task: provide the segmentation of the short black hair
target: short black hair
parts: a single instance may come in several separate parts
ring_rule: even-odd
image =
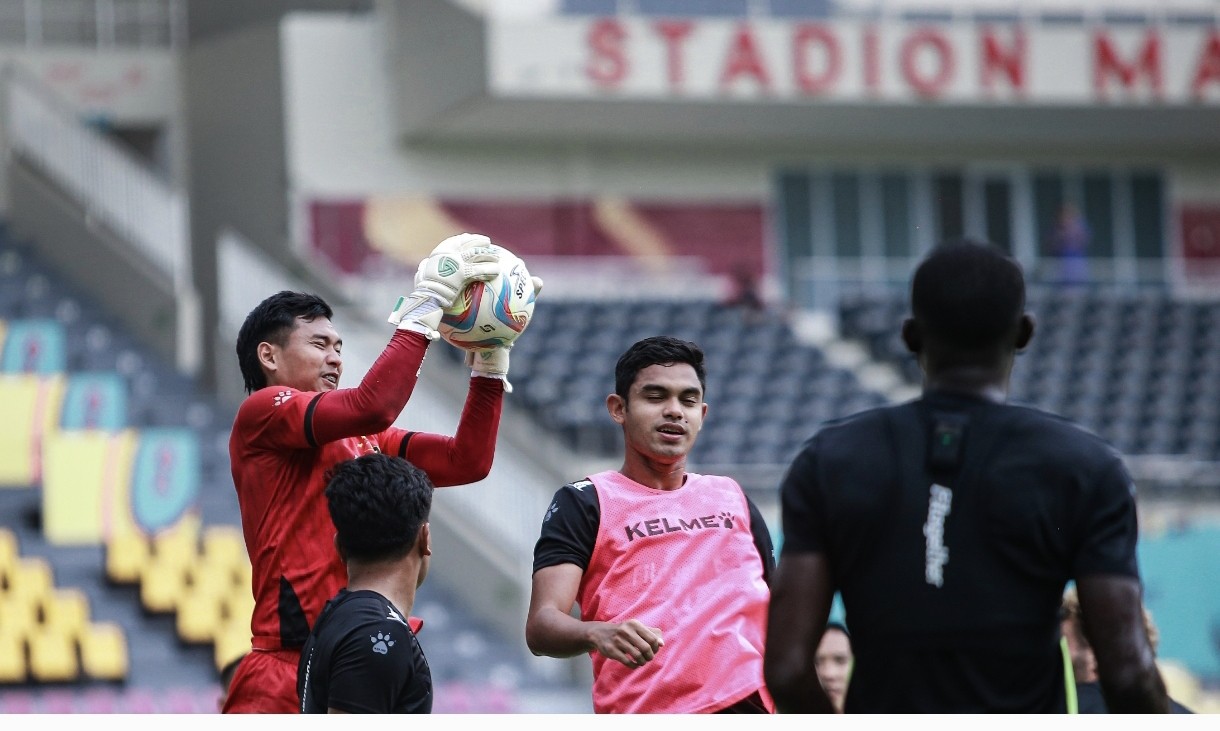
[[[615,393],[626,401],[631,387],[640,371],[652,365],[672,365],[678,363],[685,363],[692,366],[697,376],[702,390],[706,393],[706,378],[704,364],[704,353],[695,343],[668,336],[652,336],[639,341],[630,346],[618,359],[615,370]]]
[[[331,470],[325,492],[330,515],[337,532],[337,545],[344,558],[368,561],[390,560],[404,557],[413,545],[422,525],[428,521],[434,487],[427,473],[405,459],[380,453],[371,453],[342,462]]]
[[[929,253],[915,271],[911,287],[912,316],[933,336],[944,343],[967,349],[979,349],[995,346],[1015,331],[1024,312],[1025,302],[1025,285],[1023,271],[1018,262],[994,245],[974,239],[959,239],[942,244]]]
[[[240,329],[236,343],[236,351],[246,392],[251,393],[267,386],[267,381],[258,359],[257,349],[260,342],[269,342],[282,346],[286,344],[288,336],[296,326],[296,319],[300,318],[311,321],[319,317],[333,319],[333,309],[318,295],[284,290],[268,297],[249,313]]]

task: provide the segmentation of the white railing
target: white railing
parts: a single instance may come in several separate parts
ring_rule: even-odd
[[[10,147],[53,180],[86,211],[87,216],[104,225],[136,247],[146,259],[165,274],[176,290],[184,290],[192,286],[187,202],[184,195],[158,178],[130,154],[81,121],[78,116],[13,65],[4,69],[4,94]]]
[[[0,34],[7,42],[31,48],[50,46],[60,47],[129,48],[176,48],[185,46],[186,0],[36,0],[0,0]]]

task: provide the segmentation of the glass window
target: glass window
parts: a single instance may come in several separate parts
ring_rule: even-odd
[[[908,177],[901,173],[884,173],[879,176],[883,214],[883,248],[885,256],[893,258],[904,258],[912,256],[910,198],[910,187]]]
[[[1007,180],[994,178],[984,181],[983,192],[986,220],[986,235],[988,240],[1009,253],[1013,252],[1011,217],[1012,197],[1011,183]]]
[[[1038,245],[1037,250],[1040,257],[1051,257],[1056,256],[1053,233],[1057,225],[1062,207],[1065,201],[1063,180],[1059,173],[1050,171],[1036,171],[1033,176],[1033,184],[1034,206],[1036,219],[1035,228]]]
[[[934,177],[934,194],[936,198],[937,233],[938,243],[948,239],[964,236],[963,185],[962,175],[955,172],[939,172]]]
[[[1160,176],[1154,173],[1137,173],[1131,177],[1131,187],[1135,256],[1139,258],[1158,258],[1163,256],[1163,194]]]
[[[812,230],[810,178],[806,173],[787,172],[779,174],[779,190],[781,238],[788,257],[807,257],[813,254],[812,246],[813,236]]]
[[[1085,174],[1082,182],[1084,215],[1091,233],[1088,256],[1109,258],[1114,256],[1115,248],[1114,244],[1115,236],[1113,224],[1113,180],[1110,174],[1102,172],[1091,172]]]
[[[836,252],[838,256],[858,258],[862,255],[862,247],[860,231],[860,219],[861,213],[860,204],[859,175],[851,172],[835,172],[831,177],[832,194],[834,213],[834,231],[836,242]]]

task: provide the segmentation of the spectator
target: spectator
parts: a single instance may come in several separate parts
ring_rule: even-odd
[[[839,622],[831,621],[827,625],[819,642],[815,658],[815,664],[819,680],[837,713],[843,713],[847,689],[849,684],[853,657],[850,634],[845,625]]]
[[[1065,593],[1061,613],[1061,628],[1071,661],[1078,714],[1104,714],[1108,711],[1098,680],[1096,658],[1085,634],[1079,600],[1075,588],[1069,588]],[[1144,625],[1154,653],[1159,645],[1159,632],[1146,606],[1143,610]],[[1170,697],[1171,713],[1194,713],[1184,705]]]

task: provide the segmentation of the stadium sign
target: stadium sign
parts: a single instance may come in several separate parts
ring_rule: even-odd
[[[1220,106],[1220,29],[1214,23],[1076,23],[859,21],[800,22],[774,19],[665,19],[624,16],[596,18],[554,17],[539,18],[492,18],[487,28],[487,72],[492,95],[502,98],[816,103],[941,103],[968,105],[1031,105]]]

